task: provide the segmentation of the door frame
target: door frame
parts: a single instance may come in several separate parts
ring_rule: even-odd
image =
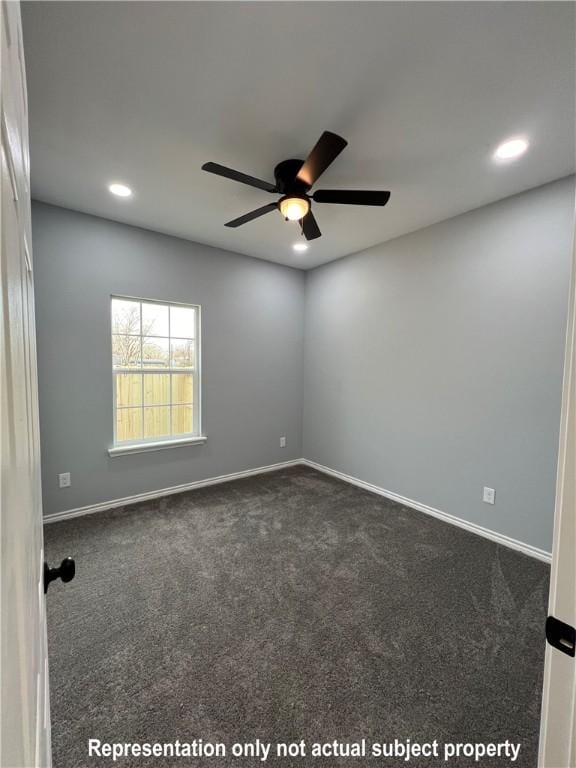
[[[576,378],[576,231],[573,238],[573,258],[568,309],[557,476],[553,543],[548,614],[571,626],[576,627]],[[576,764],[576,659],[546,643],[546,648],[539,745],[539,768],[574,768]]]

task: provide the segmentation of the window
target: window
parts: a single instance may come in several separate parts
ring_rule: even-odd
[[[114,392],[114,445],[118,447],[141,446],[144,450],[147,445],[190,441],[200,437],[200,380],[199,351],[200,306],[177,304],[113,296],[111,301]]]

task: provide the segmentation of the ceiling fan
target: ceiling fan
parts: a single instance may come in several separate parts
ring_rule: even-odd
[[[279,210],[287,221],[299,221],[303,235],[308,240],[319,238],[321,233],[311,208],[311,202],[320,203],[383,206],[389,201],[390,191],[330,190],[318,190],[310,195],[309,191],[323,173],[347,145],[347,141],[334,133],[325,130],[305,161],[294,159],[285,160],[277,165],[274,170],[275,185],[213,162],[206,162],[201,168],[206,171],[281,196],[279,200],[265,205],[226,223],[227,227],[238,227],[274,210]]]

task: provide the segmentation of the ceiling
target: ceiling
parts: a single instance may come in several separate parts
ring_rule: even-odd
[[[562,2],[381,2],[25,2],[22,7],[29,92],[33,197],[37,199],[305,269],[574,172],[575,4]],[[315,188],[390,189],[393,197],[384,209],[315,204],[314,210],[323,235],[304,253],[293,253],[291,246],[300,239],[298,226],[273,213],[236,229],[224,228],[224,222],[271,201],[267,193],[200,171],[203,162],[214,161],[271,181],[276,163],[290,157],[304,158],[324,129],[339,133],[350,142]],[[520,134],[531,140],[529,153],[514,162],[496,164],[491,156],[499,141]],[[106,189],[113,180],[127,183],[135,192],[129,201],[112,197]]]

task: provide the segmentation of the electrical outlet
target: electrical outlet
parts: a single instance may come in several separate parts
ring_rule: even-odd
[[[487,487],[483,487],[483,502],[493,505],[495,504],[495,489]]]
[[[286,446],[286,438],[287,437],[284,436],[280,437],[280,446],[281,448],[285,448]]]
[[[66,488],[71,486],[71,473],[67,472],[66,473],[62,473],[58,475],[58,483],[60,488]]]

